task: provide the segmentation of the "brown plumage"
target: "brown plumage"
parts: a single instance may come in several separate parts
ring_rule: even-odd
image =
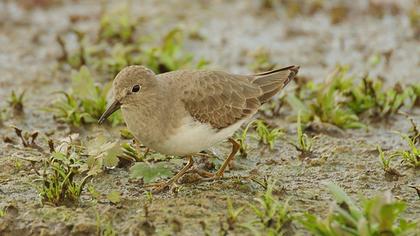
[[[189,83],[185,83],[180,87],[183,92],[181,99],[185,105],[185,109],[190,113],[193,118],[203,123],[209,123],[215,128],[219,129],[227,127],[240,120],[255,113],[262,104],[268,101],[294,78],[298,71],[299,66],[291,66],[283,68],[254,75],[237,75],[219,71],[182,71],[181,74],[176,75],[172,73],[163,74],[162,77],[168,77],[189,78]]]

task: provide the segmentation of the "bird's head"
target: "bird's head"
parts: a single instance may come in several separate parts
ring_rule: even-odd
[[[157,85],[157,81],[156,74],[151,70],[143,66],[136,65],[132,65],[124,68],[118,73],[113,82],[113,87],[114,101],[108,107],[99,119],[98,123],[101,124],[113,113],[118,110],[122,106],[132,104],[139,100],[139,98],[150,90]]]

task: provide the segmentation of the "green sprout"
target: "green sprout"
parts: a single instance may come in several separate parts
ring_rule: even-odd
[[[100,22],[100,26],[98,36],[99,39],[102,40],[112,41],[113,40],[128,43],[133,41],[133,37],[138,21],[133,19],[130,9],[131,9],[129,5],[124,5],[124,6],[114,11],[108,12],[104,11],[104,12],[101,16]]]
[[[12,91],[8,100],[8,103],[9,105],[14,111],[19,112],[23,112],[23,103],[25,92],[26,91],[24,91],[19,94],[13,90]]]
[[[409,138],[413,140],[415,145],[420,143],[420,131],[417,126],[413,119],[412,118],[408,119],[410,120],[411,126]]]
[[[82,124],[96,123],[99,118],[106,109],[107,104],[107,100],[106,98],[111,85],[100,87],[96,85],[87,67],[83,66],[78,73],[73,73],[71,90],[68,92],[61,92],[64,96],[64,97],[52,103],[51,107],[45,109],[52,112],[55,118],[56,119],[61,122],[69,123],[75,126],[79,126]],[[116,125],[124,123],[120,112],[117,113],[110,116],[109,120],[112,125]]]
[[[242,157],[246,157],[247,155],[248,149],[247,140],[247,136],[249,128],[252,126],[253,122],[249,122],[244,129],[241,130],[243,131],[239,133],[241,134],[236,133],[237,135],[237,139],[240,145],[240,149],[239,150]]]
[[[227,217],[227,221],[229,228],[229,230],[233,230],[236,223],[237,223],[239,215],[240,215],[245,208],[246,207],[241,207],[237,209],[234,208],[232,202],[230,198],[228,198],[227,201],[227,210],[228,214]]]
[[[117,236],[118,234],[112,223],[112,221],[106,217],[106,218],[102,215],[97,212],[96,213],[96,233],[97,235],[106,236]]]
[[[273,195],[273,190],[275,185],[275,181],[269,180],[268,185],[266,190],[262,196],[256,199],[257,205],[251,204],[249,205],[255,214],[257,219],[248,223],[242,226],[252,231],[253,231],[254,235],[284,235],[288,231],[291,224],[292,218],[289,212],[288,200],[284,203],[282,203],[277,199]]]
[[[53,152],[48,160],[44,160],[44,168],[42,172],[38,174],[40,178],[38,181],[42,184],[36,188],[38,191],[43,203],[49,203],[57,206],[62,204],[66,205],[78,202],[84,187],[91,176],[85,176],[79,182],[75,178],[81,174],[79,169],[81,168],[80,154],[73,146],[69,146],[67,152]]]
[[[348,75],[348,67],[338,67],[335,72],[331,74],[329,81],[323,84],[315,84],[311,81],[302,84],[298,84],[294,94],[289,94],[286,99],[290,106],[297,112],[301,111],[302,121],[307,122],[315,120],[333,124],[342,128],[361,128],[366,126],[360,121],[359,116],[364,115],[371,118],[385,118],[398,113],[403,106],[409,108],[416,104],[419,96],[418,89],[416,85],[403,86],[397,83],[393,88],[386,89],[380,78],[374,80],[366,76],[362,79],[360,83],[356,83],[354,78]]]
[[[360,128],[365,126],[359,122],[358,116],[341,101],[345,100],[344,93],[346,91],[352,87],[352,80],[346,78],[347,68],[339,67],[330,77],[330,81],[321,86],[310,83],[302,88],[298,89],[296,94],[291,94],[287,97],[287,101],[296,112],[296,113],[301,112],[303,122],[308,122],[314,120],[319,120],[323,122],[330,123],[342,128]]]
[[[150,183],[160,178],[164,178],[172,176],[172,174],[169,168],[167,167],[162,163],[152,163],[138,162],[130,168],[130,177],[133,178],[142,178],[145,184],[146,183]]]
[[[391,166],[391,161],[396,155],[385,156],[385,154],[382,150],[381,145],[380,147],[378,144],[377,149],[379,153],[379,159],[382,165],[382,167],[385,172],[385,173],[396,176],[402,176],[397,170],[392,167]]]
[[[6,109],[5,108],[1,109],[3,108],[0,108],[0,127],[4,125],[4,120],[5,122],[8,118],[8,114]]]
[[[191,53],[187,53],[183,52],[183,43],[185,36],[183,31],[179,28],[174,28],[167,33],[163,38],[161,45],[149,48],[144,51],[144,56],[142,59],[142,64],[146,65],[157,73],[162,73],[174,70],[185,68],[191,65],[193,61],[193,56]],[[207,65],[207,61],[201,59],[195,67],[199,69]]]
[[[254,53],[253,51],[251,55],[254,61],[253,62],[250,66],[251,70],[255,72],[262,72],[271,70],[275,68],[276,64],[272,62],[271,56],[269,51],[265,48],[258,48]]]
[[[363,77],[361,85],[355,86],[348,92],[350,99],[348,104],[350,109],[357,114],[366,113],[368,112],[370,117],[377,117],[382,118],[387,117],[398,112],[405,104],[406,100],[414,99],[413,97],[412,90],[408,89],[403,89],[401,85],[397,84],[392,88],[385,90],[382,80],[373,80],[367,77]]]
[[[296,144],[292,144],[301,154],[299,155],[303,158],[311,155],[312,153],[312,148],[313,140],[304,133],[302,127],[301,121],[301,117],[300,112],[299,112],[297,120],[297,140]]]
[[[408,150],[399,150],[394,153],[395,156],[400,156],[403,160],[406,163],[410,166],[414,167],[415,168],[419,168],[420,166],[420,148],[418,142],[416,145],[416,141],[420,136],[420,134],[417,134],[417,135],[410,138],[409,136],[405,134],[401,134],[401,136],[406,142],[409,148]]]
[[[284,135],[284,133],[278,128],[274,128],[270,130],[270,129],[264,121],[260,120],[256,120],[254,124],[255,124],[255,128],[257,133],[258,139],[261,143],[268,145],[270,150],[273,150],[274,146],[275,143],[278,138]]]
[[[400,216],[407,206],[404,202],[398,201],[393,198],[390,192],[386,192],[373,198],[364,201],[361,208],[356,205],[346,193],[335,184],[328,184],[328,187],[334,198],[335,202],[326,218],[321,218],[309,213],[304,214],[299,220],[303,227],[315,236],[334,236],[338,235],[347,236],[353,236],[364,235],[368,236],[383,235],[414,235],[416,228],[416,223],[401,218]]]

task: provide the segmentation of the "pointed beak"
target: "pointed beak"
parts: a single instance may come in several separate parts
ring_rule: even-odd
[[[121,104],[118,100],[115,100],[106,110],[99,119],[98,122],[100,125],[112,114],[120,108]]]

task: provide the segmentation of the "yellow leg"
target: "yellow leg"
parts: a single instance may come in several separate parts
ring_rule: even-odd
[[[177,182],[179,178],[183,176],[193,165],[193,160],[192,156],[188,156],[188,163],[173,177],[169,180],[165,182],[157,183],[146,185],[144,186],[147,187],[153,187],[155,188],[151,191],[154,193],[158,193],[164,190]]]
[[[232,150],[230,154],[216,173],[214,177],[217,178],[223,177],[224,172],[226,168],[229,164],[234,158],[240,147],[240,144],[233,139],[231,138],[229,138],[229,140],[232,144]]]

